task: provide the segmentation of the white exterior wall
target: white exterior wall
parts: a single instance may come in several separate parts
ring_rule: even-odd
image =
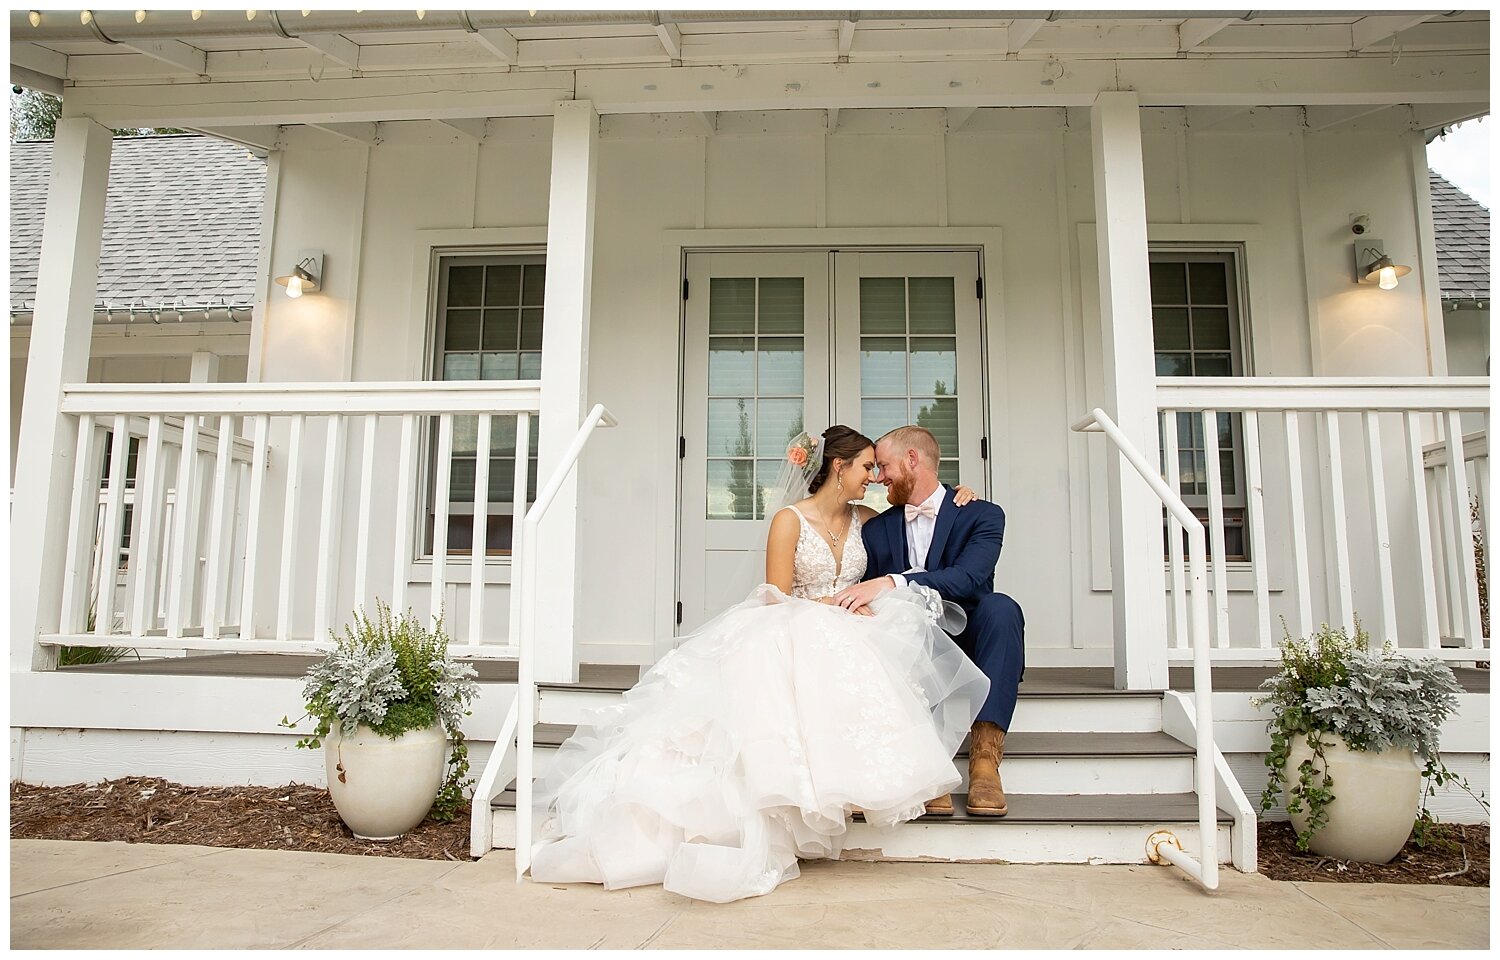
[[[722,115],[712,138],[683,116],[606,117],[600,151],[589,400],[608,404],[622,426],[596,435],[582,463],[581,589],[593,597],[580,611],[579,639],[584,660],[650,661],[655,638],[671,633],[675,554],[679,356],[678,264],[665,258],[662,231],[723,228],[984,227],[1003,231],[1001,276],[987,278],[990,493],[1010,517],[997,583],[1027,611],[1030,663],[1106,664],[1111,656],[1107,545],[1101,540],[1102,446],[1067,430],[1101,391],[1094,254],[1082,237],[1094,215],[1088,111],[1042,110],[976,115],[961,133],[944,134],[942,111],[846,111],[837,134],[826,135],[821,112]],[[1409,133],[1358,131],[1299,134],[1289,123],[1268,123],[1265,130],[1186,132],[1177,110],[1143,110],[1147,200],[1152,239],[1249,240],[1253,373],[1264,376],[1425,375],[1430,337],[1418,272],[1393,292],[1353,288],[1348,214],[1367,212],[1399,260],[1419,266]],[[492,120],[482,145],[424,124],[385,124],[378,146],[335,146],[324,136],[295,130],[282,160],[271,263],[287,265],[301,248],[323,247],[327,254],[325,294],[295,301],[273,296],[263,330],[263,380],[405,380],[426,376],[430,316],[414,299],[417,231],[544,227],[548,190],[550,120]],[[389,583],[391,543],[372,533],[371,582]],[[449,628],[463,635],[467,584],[448,589]],[[410,566],[408,597],[420,613],[428,603],[423,564]],[[304,536],[316,537],[317,485],[304,485]],[[499,584],[489,608],[501,631],[507,607]],[[321,426],[309,429],[306,452],[321,463]],[[1345,462],[1352,487],[1358,485],[1360,458],[1352,445]],[[273,455],[267,501],[275,503],[282,480]],[[258,627],[273,627],[274,599],[268,590]],[[297,601],[298,622],[311,623],[311,591]],[[279,524],[269,524],[266,551],[278,555]],[[1280,523],[1273,483],[1268,481],[1268,516]],[[355,532],[344,524],[345,556],[352,555]],[[464,564],[449,563],[449,577],[467,580]],[[340,605],[350,606],[351,560]],[[1313,574],[1325,568],[1314,537]],[[1273,592],[1274,616],[1291,600]],[[1286,551],[1274,531],[1267,549]],[[491,580],[509,579],[499,564]]]

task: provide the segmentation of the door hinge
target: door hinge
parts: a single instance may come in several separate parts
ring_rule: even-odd
[[[686,441],[684,436],[679,436],[679,459],[685,458],[686,448]]]
[[[976,299],[982,300],[984,297],[984,293],[983,278],[976,278]]]
[[[987,437],[982,437],[980,440],[980,455],[981,459],[986,460],[988,459]]]
[[[689,298],[689,281],[685,278],[682,283],[682,299],[686,302]]]
[[[683,621],[683,605],[681,601],[676,602],[676,622],[679,626]]]

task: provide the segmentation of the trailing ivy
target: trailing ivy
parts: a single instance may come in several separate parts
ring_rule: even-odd
[[[383,737],[394,739],[409,731],[425,729],[439,721],[451,742],[446,774],[429,815],[440,822],[450,821],[462,810],[465,792],[475,782],[469,778],[468,750],[460,724],[478,690],[473,666],[450,660],[440,618],[430,632],[410,611],[395,617],[387,604],[377,601],[375,620],[356,610],[353,626],[346,626],[333,651],[306,673],[303,695],[308,717],[316,721],[312,734],[297,741],[298,748],[317,749],[337,723],[343,736],[353,735],[361,723]],[[283,717],[279,725],[295,730],[297,724]]]
[[[1488,804],[1442,763],[1438,740],[1441,724],[1457,707],[1460,689],[1450,668],[1439,659],[1410,657],[1396,652],[1389,643],[1380,652],[1369,651],[1369,637],[1356,619],[1354,636],[1326,624],[1308,639],[1293,638],[1284,630],[1281,671],[1260,685],[1268,693],[1251,701],[1257,706],[1270,703],[1272,716],[1268,723],[1271,748],[1265,760],[1270,774],[1261,798],[1261,811],[1270,811],[1285,793],[1288,814],[1307,813],[1307,827],[1297,835],[1297,848],[1306,851],[1312,838],[1328,821],[1328,806],[1335,800],[1334,782],[1328,770],[1325,735],[1339,736],[1351,750],[1376,752],[1391,748],[1412,750],[1424,760],[1422,808],[1413,829],[1422,844],[1434,821],[1425,804],[1438,787],[1453,781],[1488,809]],[[1313,754],[1297,767],[1295,780],[1289,783],[1286,769],[1293,744],[1300,737]]]

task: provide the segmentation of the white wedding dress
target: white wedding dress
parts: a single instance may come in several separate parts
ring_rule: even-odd
[[[989,681],[936,625],[944,606],[935,591],[912,587],[888,592],[872,604],[872,618],[814,601],[860,581],[868,563],[856,514],[845,539],[841,565],[824,539],[798,511],[801,530],[795,553],[792,596],[767,583],[703,627],[655,664],[618,704],[592,712],[559,750],[547,775],[537,783],[536,808],[540,839],[533,848],[532,879],[544,882],[595,882],[611,889],[658,883],[680,895],[718,903],[764,894],[799,874],[797,859],[838,857],[852,807],[873,824],[890,825],[922,815],[925,801],[948,792],[962,782],[952,759],[988,693]]]

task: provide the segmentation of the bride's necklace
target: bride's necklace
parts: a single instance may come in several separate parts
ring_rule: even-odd
[[[848,528],[842,533],[835,533],[827,521],[822,516],[818,516],[819,523],[823,526],[829,537],[833,545],[837,546],[841,538],[848,532]]]

